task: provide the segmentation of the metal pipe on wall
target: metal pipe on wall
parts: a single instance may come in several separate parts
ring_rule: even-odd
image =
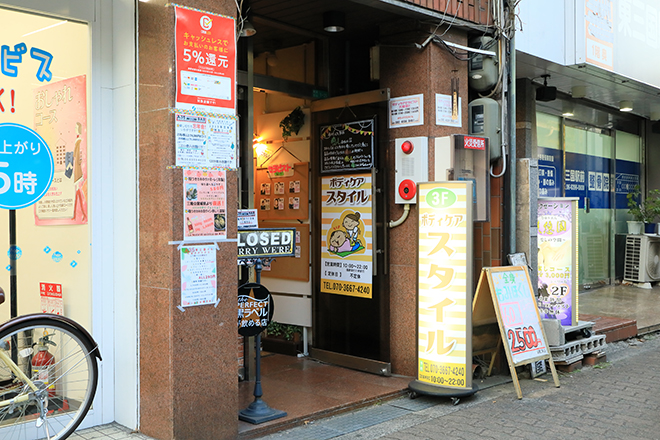
[[[509,185],[510,195],[509,202],[510,206],[509,213],[509,223],[510,227],[509,240],[509,253],[516,253],[516,232],[517,228],[516,221],[516,198],[517,194],[516,169],[517,154],[516,145],[516,69],[515,34],[515,26],[512,27],[511,34],[511,38],[509,44],[509,92],[507,98],[508,102],[509,126],[509,146],[510,152]],[[512,21],[516,18],[512,16]],[[513,11],[509,12],[513,15]]]

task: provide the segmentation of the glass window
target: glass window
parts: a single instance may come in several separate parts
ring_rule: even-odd
[[[9,300],[10,276],[16,273],[18,315],[43,311],[54,312],[59,311],[91,329],[91,268],[89,163],[91,151],[89,144],[90,36],[88,25],[72,21],[0,8],[2,58],[0,102],[1,122],[14,124],[36,132],[45,143],[53,158],[53,182],[38,203],[16,210],[15,247],[10,250],[9,210],[0,210],[0,240],[7,253],[0,280]],[[45,175],[41,171],[35,175],[11,176],[11,187],[4,192],[0,189],[0,199],[11,192],[30,192],[30,178],[38,181]],[[34,143],[21,147],[15,144],[8,146],[5,137],[5,147],[0,152],[16,154],[20,148],[36,149]],[[10,307],[6,304],[0,308],[0,320],[9,319]],[[0,137],[7,133],[0,127]]]

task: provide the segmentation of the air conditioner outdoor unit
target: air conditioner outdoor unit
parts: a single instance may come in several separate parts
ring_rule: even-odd
[[[627,235],[626,239],[624,273],[624,280],[639,282],[649,282],[660,281],[660,236],[638,235]]]

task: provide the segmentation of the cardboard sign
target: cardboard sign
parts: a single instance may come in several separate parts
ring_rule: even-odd
[[[517,394],[520,400],[522,395],[515,368],[520,365],[524,365],[541,360],[547,360],[551,368],[555,384],[559,388],[559,383],[551,353],[546,342],[546,338],[526,267],[522,266],[483,268],[480,277],[473,303],[473,323],[475,327],[497,321]]]

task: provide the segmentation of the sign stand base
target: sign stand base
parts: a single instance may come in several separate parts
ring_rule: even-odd
[[[240,411],[239,412],[239,420],[255,424],[259,424],[287,416],[286,412],[269,407],[266,402],[259,398],[257,398],[246,408]]]
[[[422,395],[456,398],[464,397],[468,397],[474,394],[478,391],[478,385],[473,383],[471,389],[463,389],[447,388],[429,384],[418,380],[414,380],[409,383],[409,389],[414,393]],[[456,404],[457,400],[453,403]]]

